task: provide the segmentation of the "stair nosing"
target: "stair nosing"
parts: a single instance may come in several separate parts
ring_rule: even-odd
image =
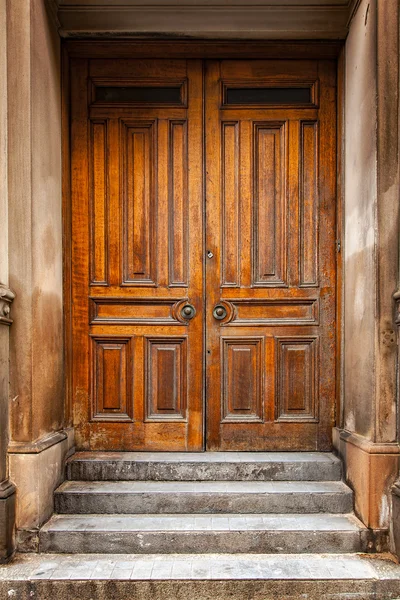
[[[300,494],[304,493],[327,494],[337,493],[352,494],[352,490],[342,481],[231,481],[142,481],[131,480],[104,481],[66,480],[55,490],[55,494],[108,494],[112,493],[139,494],[147,493],[154,494],[166,493],[171,494],[184,494],[205,493],[220,494],[233,493],[252,494],[293,493]],[[192,487],[185,489],[179,489],[179,486],[186,483]],[[315,489],[306,490],[308,483]],[[332,489],[317,489],[324,486]],[[251,489],[243,489],[247,487]],[[229,489],[222,489],[224,487]]]
[[[253,514],[231,513],[210,513],[206,515],[201,513],[186,514],[182,513],[160,514],[135,514],[129,515],[93,513],[89,514],[63,514],[55,513],[39,531],[46,533],[59,534],[72,533],[82,533],[97,534],[110,533],[127,534],[142,533],[151,534],[155,533],[194,534],[212,533],[259,532],[273,533],[286,532],[308,533],[312,532],[323,533],[357,534],[368,529],[353,513],[257,513]],[[180,521],[198,519],[250,519],[253,517],[259,520],[265,518],[271,521],[278,519],[292,521],[299,517],[303,525],[301,529],[285,525],[272,528],[264,527],[238,527],[231,529],[219,529],[217,524],[209,529],[193,528],[177,528],[177,529],[162,527],[156,529],[138,528],[129,527],[129,521],[150,521],[154,519],[165,522],[180,519]],[[124,525],[119,529],[98,528],[94,529],[53,529],[54,524],[60,522],[85,521],[96,520],[100,523],[102,518],[109,520],[124,520]],[[311,525],[307,528],[303,523],[308,519],[325,521],[328,519],[343,520],[352,525],[352,529],[343,528],[340,523],[335,527],[317,529]]]

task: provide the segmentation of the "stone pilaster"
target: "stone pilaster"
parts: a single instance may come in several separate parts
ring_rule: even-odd
[[[16,296],[12,309],[14,321],[10,332],[9,408],[8,465],[10,478],[17,487],[15,519],[16,529],[36,530],[51,513],[53,491],[63,477],[64,460],[68,450],[67,433],[63,433],[64,415],[62,260],[61,145],[61,91],[60,40],[53,16],[47,11],[45,0],[0,0],[0,4],[5,1],[6,19],[0,30],[7,33],[6,62],[6,75],[9,92],[6,99],[7,133],[6,153],[8,184],[8,282]],[[1,45],[5,36],[0,36]]]
[[[391,522],[391,489],[399,471],[400,449],[398,442],[398,402],[396,390],[397,338],[393,318],[393,291],[398,287],[399,203],[398,87],[399,63],[398,0],[361,0],[356,6],[345,48],[345,181],[343,270],[344,274],[344,331],[343,420],[334,437],[335,446],[343,459],[346,479],[355,492],[356,513],[368,527],[387,531]]]

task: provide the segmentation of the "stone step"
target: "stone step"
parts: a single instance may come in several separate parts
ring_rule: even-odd
[[[188,513],[237,513],[241,514],[258,513],[350,513],[353,509],[353,497],[350,488],[341,482],[284,482],[280,481],[248,482],[233,481],[223,482],[127,481],[103,482],[66,481],[55,491],[55,509],[57,513],[85,514],[130,514],[145,513],[149,514]]]
[[[179,481],[264,481],[268,480],[281,481],[333,481],[341,479],[341,461],[331,453],[307,452],[237,452],[169,453],[129,452],[114,453],[94,452],[78,452],[67,463],[67,478],[71,480],[102,481],[130,480]]]
[[[341,553],[366,551],[368,546],[368,531],[354,515],[318,514],[241,515],[237,514],[217,515],[174,515],[54,515],[41,530],[39,536],[39,548],[41,552],[80,553],[135,553],[168,554],[171,550],[175,553],[300,553]]]
[[[242,554],[232,555],[223,554],[193,555],[117,555],[21,554],[15,556],[11,563],[0,566],[0,599],[70,600],[75,597],[81,600],[105,599],[131,600],[135,598],[142,600],[187,600],[191,598],[198,600],[242,600],[246,599],[327,600],[393,600],[400,595],[400,567],[387,557],[346,554],[338,555],[305,554],[297,555]]]

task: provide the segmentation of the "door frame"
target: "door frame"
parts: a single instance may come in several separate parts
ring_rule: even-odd
[[[311,40],[305,41],[209,40],[164,40],[160,39],[120,40],[66,39],[62,41],[61,55],[62,153],[62,210],[63,244],[64,371],[65,421],[67,426],[73,427],[73,392],[71,383],[72,365],[72,300],[71,296],[72,266],[71,250],[72,246],[72,227],[70,137],[70,58],[106,58],[156,58],[238,59],[265,59],[334,60],[337,64],[337,183],[336,237],[339,249],[336,255],[336,376],[335,424],[340,423],[340,415],[343,404],[342,399],[343,332],[343,268],[339,242],[342,238],[343,204],[344,124],[343,120],[344,98],[344,41],[321,41]],[[204,447],[207,442],[204,435]]]

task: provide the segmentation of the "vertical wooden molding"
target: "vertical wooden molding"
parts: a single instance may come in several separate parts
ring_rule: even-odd
[[[343,47],[340,53],[338,61],[337,86],[337,146],[338,150],[337,157],[337,194],[336,241],[337,256],[336,263],[337,267],[336,278],[336,292],[337,296],[336,309],[336,337],[337,341],[336,364],[336,406],[335,423],[336,427],[343,427],[344,419],[344,314],[344,288],[345,280],[343,274],[344,232],[344,213],[345,169],[345,71],[346,67],[345,58],[345,48]]]

